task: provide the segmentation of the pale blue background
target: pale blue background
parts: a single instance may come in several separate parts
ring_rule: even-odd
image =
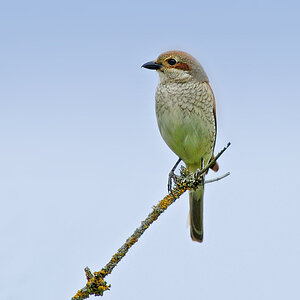
[[[233,145],[219,161],[221,174],[230,171],[232,175],[220,182],[207,186],[205,198],[205,238],[203,244],[192,243],[187,226],[188,199],[186,194],[154,224],[107,279],[112,286],[104,299],[173,299],[210,300],[299,299],[300,254],[299,140],[300,80],[299,1],[113,1],[106,3],[99,1],[30,1],[2,1],[0,5],[0,183],[1,210],[0,231],[1,236],[0,265],[1,299],[69,299],[86,283],[83,268],[87,265],[94,271],[99,270],[148,213],[153,205],[166,194],[167,173],[177,159],[160,138],[155,119],[154,96],[158,75],[139,66],[155,58],[163,51],[174,49],[184,50],[195,56],[203,65],[210,79],[217,101],[218,131],[216,150],[220,150],[230,140]]]

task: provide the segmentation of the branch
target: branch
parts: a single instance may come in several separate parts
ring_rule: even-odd
[[[72,300],[82,300],[87,298],[91,295],[102,296],[105,291],[110,289],[110,285],[108,285],[104,279],[107,275],[111,273],[114,268],[127,253],[130,248],[135,244],[149,226],[173,203],[187,190],[191,189],[195,189],[201,184],[203,184],[203,175],[206,174],[207,170],[211,167],[230,145],[228,142],[228,145],[220,151],[212,161],[204,168],[194,173],[188,172],[186,168],[181,167],[180,174],[177,179],[175,186],[168,195],[163,198],[158,204],[154,206],[152,211],[136,230],[134,232],[118,250],[101,271],[92,273],[88,267],[85,268],[87,283],[85,287],[78,291]],[[216,181],[229,175],[230,174],[225,174],[225,175],[213,181]],[[213,182],[210,180],[206,182]]]

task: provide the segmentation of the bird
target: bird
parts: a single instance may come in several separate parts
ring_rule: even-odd
[[[194,57],[187,53],[179,50],[165,52],[159,55],[157,59],[143,64],[141,67],[152,70],[156,70],[159,76],[159,82],[156,90],[155,99],[155,108],[158,126],[161,135],[163,139],[172,151],[183,161],[190,172],[195,172],[202,167],[207,165],[214,157],[214,150],[216,139],[217,124],[216,121],[216,109],[215,98],[207,76],[202,66]],[[193,241],[203,242],[203,203],[204,185],[200,185],[198,189],[189,191],[190,214],[189,212],[190,235]],[[211,168],[213,171],[217,172],[219,167],[216,162]]]

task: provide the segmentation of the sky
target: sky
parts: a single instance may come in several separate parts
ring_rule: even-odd
[[[300,80],[299,1],[150,1],[29,1],[2,1],[0,5],[0,51],[1,55],[0,82],[0,199],[1,207],[0,230],[1,300],[22,299],[70,299],[86,282],[83,270],[88,265],[92,271],[100,270],[157,203],[167,193],[167,176],[177,158],[165,144],[158,131],[154,108],[154,98],[158,77],[156,73],[141,68],[142,64],[155,58],[164,51],[177,49],[190,53],[200,61],[207,73],[216,98],[218,130],[216,153],[231,141],[231,146],[219,160],[219,175],[230,172],[230,177],[206,186],[204,216],[204,240],[202,244],[191,242],[187,225],[188,197],[187,192],[159,218],[106,279],[113,287],[103,295],[106,300],[123,299],[193,299],[238,299],[299,299],[300,251],[299,140]],[[209,172],[209,179],[217,176]]]

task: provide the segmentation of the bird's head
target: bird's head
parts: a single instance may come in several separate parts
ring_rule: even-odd
[[[193,57],[187,53],[180,51],[169,51],[161,54],[156,60],[145,63],[142,67],[158,71],[160,78],[161,82],[186,82],[190,80],[195,79],[202,82],[208,82],[208,78],[205,72],[199,62]]]

